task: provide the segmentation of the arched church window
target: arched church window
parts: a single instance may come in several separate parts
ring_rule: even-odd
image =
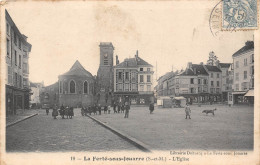
[[[69,84],[70,89],[69,87],[69,89],[70,93],[76,93],[76,83],[73,81],[75,80],[71,80]]]
[[[88,94],[88,83],[89,82],[85,81],[84,82],[83,88],[84,94]]]

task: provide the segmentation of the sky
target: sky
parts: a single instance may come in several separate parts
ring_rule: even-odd
[[[220,62],[232,62],[232,54],[244,46],[245,42],[249,40],[253,40],[253,31],[248,31],[226,32],[219,38],[213,37],[210,31],[209,23],[210,13],[218,1],[203,1],[166,1],[162,2],[156,1],[127,2],[125,1],[111,2],[103,1],[90,2],[82,1],[68,1],[58,2],[54,1],[44,2],[29,1],[17,2],[9,2],[5,6],[20,32],[28,37],[27,41],[32,45],[32,49],[29,60],[29,79],[33,82],[39,82],[44,81],[45,86],[50,85],[58,81],[58,76],[68,71],[75,61],[79,60],[83,67],[96,76],[99,65],[99,42],[112,42],[115,48],[114,55],[118,55],[120,61],[130,57],[134,57],[137,49],[139,52],[139,56],[154,66],[155,71],[157,62],[157,72],[155,72],[154,79],[172,70],[185,69],[188,62],[197,63],[203,62],[206,63],[210,51],[214,51]]]

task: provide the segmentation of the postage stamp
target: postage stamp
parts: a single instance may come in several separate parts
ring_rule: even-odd
[[[258,27],[258,15],[257,4],[257,0],[223,0],[223,4],[222,9],[223,9],[222,14],[222,29],[225,30],[233,29],[240,30],[244,30],[257,29]]]

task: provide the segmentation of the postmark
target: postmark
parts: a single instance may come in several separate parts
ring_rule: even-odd
[[[240,30],[253,30],[258,28],[258,15],[257,0],[223,0],[222,5],[222,30],[229,30],[233,29]]]

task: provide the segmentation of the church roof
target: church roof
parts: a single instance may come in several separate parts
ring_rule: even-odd
[[[67,75],[75,75],[82,76],[93,77],[91,73],[86,70],[85,69],[80,63],[78,60],[77,60],[70,69],[69,71],[61,75],[64,75],[62,76]]]

